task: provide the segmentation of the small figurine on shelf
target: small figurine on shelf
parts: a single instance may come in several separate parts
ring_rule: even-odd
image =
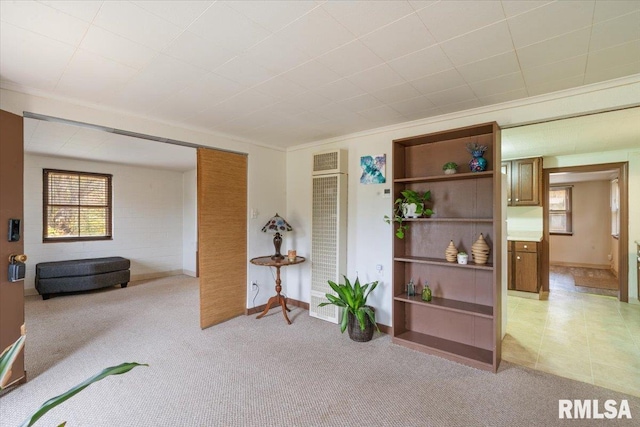
[[[430,288],[426,282],[425,284],[422,291],[422,300],[428,302],[432,300],[432,292]]]
[[[411,278],[407,286],[407,294],[409,297],[417,295],[416,294],[416,288],[412,278]]]

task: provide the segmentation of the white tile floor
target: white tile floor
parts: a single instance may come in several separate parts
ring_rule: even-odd
[[[613,297],[551,289],[548,302],[512,296],[508,297],[507,333],[503,341],[502,358],[510,362],[637,396],[640,396],[640,304],[621,303]]]

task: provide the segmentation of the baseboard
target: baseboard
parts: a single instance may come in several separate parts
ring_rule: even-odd
[[[309,309],[309,303],[303,302],[295,299],[287,298],[286,302],[288,306],[293,306],[301,308],[308,311]],[[266,303],[259,306],[254,307],[245,309],[245,314],[250,315],[263,312],[266,307]],[[274,308],[275,306],[270,307]]]
[[[132,274],[130,278],[131,283],[132,282],[146,280],[156,279],[166,277],[181,275],[183,274],[183,270],[182,269],[178,270],[174,270],[161,272],[157,272],[144,274]]]
[[[608,264],[596,264],[580,263],[562,262],[558,262],[554,261],[550,262],[550,266],[569,267],[585,268],[600,269],[610,270],[611,266]]]
[[[35,296],[39,295],[36,289],[34,288],[25,288],[24,291],[24,296]]]
[[[183,275],[185,275],[196,278],[197,276],[195,271],[183,269],[182,272]]]
[[[507,290],[507,294],[508,296],[512,296],[530,299],[533,299],[538,300],[543,299],[539,293],[521,291],[513,290]]]

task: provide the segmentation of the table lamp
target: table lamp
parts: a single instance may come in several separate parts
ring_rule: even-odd
[[[276,213],[276,215],[272,217],[262,229],[263,232],[270,232],[275,233],[273,241],[276,253],[270,258],[274,259],[284,259],[284,257],[280,252],[281,245],[282,241],[281,232],[292,231],[292,227],[287,223],[285,219],[281,217]]]

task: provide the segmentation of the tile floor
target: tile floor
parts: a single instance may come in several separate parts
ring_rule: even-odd
[[[640,396],[640,304],[621,303],[614,297],[569,291],[551,286],[549,301],[544,301],[508,296],[507,331],[502,347],[502,358],[510,362],[557,375],[597,385],[636,396]]]

